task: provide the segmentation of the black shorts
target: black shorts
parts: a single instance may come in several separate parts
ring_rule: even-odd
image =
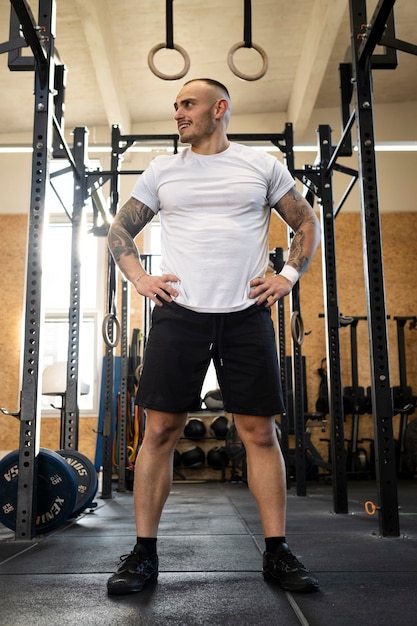
[[[143,407],[166,412],[187,412],[199,410],[201,403],[201,390],[209,364],[213,360],[223,398],[225,411],[232,413],[263,416],[270,416],[282,413],[284,409],[280,380],[275,335],[270,309],[256,304],[242,311],[227,313],[197,313],[176,304],[164,302],[162,307],[154,307],[151,327],[146,346],[136,402]]]

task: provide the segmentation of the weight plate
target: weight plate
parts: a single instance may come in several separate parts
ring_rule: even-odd
[[[37,458],[36,511],[35,529],[37,534],[42,534],[53,531],[63,524],[71,514],[75,505],[77,493],[77,485],[73,473],[63,458],[53,451],[41,448]],[[19,451],[13,451],[4,457],[0,462],[0,522],[12,530],[16,529],[17,500],[19,465]]]
[[[75,517],[90,506],[97,492],[98,486],[98,476],[94,464],[84,455],[80,452],[68,449],[63,449],[56,452],[63,457],[73,472],[77,485],[77,495],[75,505],[70,517]]]

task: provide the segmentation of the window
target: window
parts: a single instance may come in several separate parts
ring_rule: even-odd
[[[72,172],[61,175],[53,180],[54,187],[59,191],[59,199],[52,189],[47,189],[46,204],[48,217],[43,238],[43,265],[42,300],[44,311],[44,325],[42,335],[42,371],[50,364],[67,361],[69,330],[68,316],[71,303],[71,292],[70,288],[71,270],[72,226],[68,213],[72,212],[73,182]],[[98,415],[102,353],[101,324],[103,317],[104,289],[105,251],[106,242],[104,237],[98,237],[88,233],[92,218],[91,208],[87,205],[83,211],[83,223],[80,253],[81,266],[80,277],[80,293],[81,321],[79,333],[79,359],[78,363],[79,377],[78,386],[80,392],[83,381],[89,388],[88,393],[79,396],[80,415]],[[42,395],[41,405],[43,415],[56,414],[51,405],[57,408],[61,407],[61,398],[52,396]],[[64,169],[61,161],[57,170]]]

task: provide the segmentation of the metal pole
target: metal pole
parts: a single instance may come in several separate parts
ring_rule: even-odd
[[[380,531],[383,536],[399,536],[399,517],[393,425],[393,405],[389,366],[382,245],[374,137],[371,56],[373,48],[370,44],[361,45],[363,32],[363,25],[366,21],[366,0],[350,0],[350,14],[352,38],[353,76],[355,88],[356,114],[359,160],[359,179],[361,183],[362,222],[369,343],[370,347],[371,391],[374,424],[377,484],[379,500],[379,523]],[[380,2],[377,8],[385,13],[388,5],[392,8],[394,0]],[[366,36],[376,45],[378,39],[378,33],[368,32]],[[373,23],[381,24],[381,36],[384,21],[376,18]]]
[[[74,145],[73,154],[78,175],[74,175],[74,193],[72,218],[71,271],[68,345],[66,390],[64,420],[61,430],[61,448],[78,450],[79,418],[78,393],[80,328],[82,320],[80,299],[81,291],[81,265],[80,248],[83,223],[82,216],[86,198],[86,180],[85,166],[87,154],[87,142],[88,130],[83,127],[79,127],[74,130]]]
[[[15,538],[19,540],[27,540],[33,538],[35,534],[36,513],[37,457],[39,450],[40,424],[39,355],[41,351],[41,329],[43,319],[41,301],[42,273],[42,240],[44,227],[45,195],[48,178],[49,155],[52,133],[52,109],[53,63],[55,27],[55,5],[54,0],[40,0],[39,7],[40,25],[44,30],[44,45],[47,52],[46,60],[48,67],[45,80],[45,64],[35,63],[35,92],[32,173],[29,215],[27,266],[26,275],[25,333],[22,362],[23,363],[20,417],[20,445]],[[19,3],[14,3],[15,10]]]
[[[129,283],[124,277],[122,280],[122,302],[121,325],[121,355],[120,378],[120,411],[118,429],[119,444],[118,445],[118,491],[122,492],[126,491],[126,467],[127,445],[127,432],[128,410],[129,403],[128,398],[129,355],[129,346],[128,342],[129,328]]]
[[[294,425],[295,435],[295,456],[296,488],[298,496],[305,496],[307,491],[306,478],[306,448],[305,425],[305,404],[304,400],[305,392],[305,385],[303,364],[302,347],[301,343],[293,337],[291,342],[292,348],[292,374],[293,396]],[[292,124],[287,123],[285,129],[285,157],[287,166],[290,172],[294,175],[293,130]],[[297,315],[300,316],[300,284],[297,282],[294,286],[289,296],[291,316]],[[288,243],[291,244],[293,233],[289,228],[288,235]]]
[[[329,126],[319,126],[321,185],[321,221],[323,233],[322,250],[323,284],[326,327],[326,345],[328,369],[330,426],[331,430],[331,453],[333,484],[333,500],[335,513],[348,513],[346,464],[346,458],[344,444],[344,418],[339,331],[340,323],[337,284],[336,257],[332,186],[332,172],[327,165],[331,159],[331,132]]]

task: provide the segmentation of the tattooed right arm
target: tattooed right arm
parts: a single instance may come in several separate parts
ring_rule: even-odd
[[[115,217],[108,234],[108,244],[112,255],[116,263],[127,279],[133,281],[146,272],[140,262],[140,255],[136,245],[134,239],[152,219],[156,215],[153,211],[143,203],[132,197],[122,206]]]
[[[156,306],[162,306],[163,301],[170,302],[180,294],[173,284],[178,283],[179,279],[176,275],[169,273],[160,276],[148,274],[140,262],[140,255],[135,243],[134,239],[152,219],[155,214],[151,209],[141,202],[131,197],[122,207],[116,215],[109,231],[108,240],[108,245],[115,262],[128,281],[132,282],[137,292],[153,301]]]

